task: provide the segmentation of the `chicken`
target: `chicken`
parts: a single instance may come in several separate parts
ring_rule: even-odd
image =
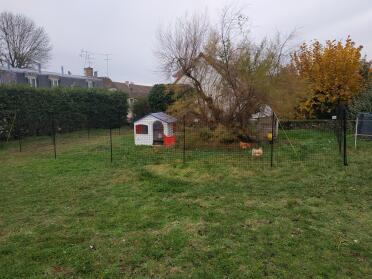
[[[252,151],[252,157],[259,157],[263,155],[263,151],[262,147],[261,147],[257,149],[253,148]]]
[[[252,143],[248,143],[240,141],[239,145],[241,149],[248,149],[252,147]]]

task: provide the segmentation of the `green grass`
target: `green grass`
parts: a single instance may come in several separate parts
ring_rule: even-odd
[[[186,164],[182,164],[182,150],[142,147],[133,147],[131,133],[114,136],[114,162],[110,164],[109,139],[106,131],[92,131],[90,140],[84,132],[57,137],[57,161],[53,157],[53,149],[49,138],[31,138],[24,141],[22,153],[18,152],[18,142],[8,143],[0,152],[0,278],[138,278],[157,277],[182,278],[186,277],[201,278],[370,278],[372,271],[371,215],[372,157],[372,142],[362,141],[357,150],[349,149],[349,167],[343,167],[332,136],[307,135],[302,131],[288,131],[288,138],[282,138],[276,148],[274,169],[269,167],[269,146],[265,146],[264,158],[253,160],[247,151],[226,152],[216,149],[188,150]]]

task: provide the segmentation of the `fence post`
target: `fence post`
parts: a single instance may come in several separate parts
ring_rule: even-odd
[[[341,122],[342,120],[340,106],[337,106],[335,110],[336,117],[334,119],[334,131],[337,142],[339,152],[340,156],[342,152],[341,139]]]
[[[338,136],[339,150],[340,156],[342,153],[342,148],[343,150],[342,143],[343,145],[342,141],[343,127],[343,116],[341,111],[338,115],[339,119],[337,122],[338,122]]]
[[[18,138],[19,148],[19,152],[22,152],[22,146],[21,131],[21,126],[20,121],[21,119],[19,115],[21,114],[19,113],[18,112],[17,123]]]
[[[186,159],[185,155],[186,147],[186,136],[185,121],[185,114],[183,117],[183,163],[185,163]]]
[[[18,138],[19,146],[19,152],[22,152],[22,147],[21,136],[20,133]]]
[[[347,157],[347,113],[345,108],[343,108],[343,148],[343,158],[344,166],[348,166]]]
[[[55,160],[57,158],[56,145],[56,138],[55,127],[55,123],[54,114],[52,114],[52,136],[53,140],[54,152],[54,156]]]
[[[111,164],[113,161],[113,152],[112,137],[112,129],[111,126],[109,132],[110,130],[110,154]]]
[[[271,167],[273,167],[273,163],[274,147],[274,131],[275,115],[273,111],[272,113],[272,123],[271,140],[270,144],[271,142]]]

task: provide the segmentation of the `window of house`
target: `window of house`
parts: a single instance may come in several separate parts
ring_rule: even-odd
[[[140,124],[135,126],[136,132],[136,134],[148,134],[148,126],[146,125]]]
[[[35,76],[27,76],[28,82],[32,88],[33,87],[36,88],[37,86],[37,80]]]
[[[50,78],[51,87],[58,87],[59,85],[59,79],[55,78],[51,79]]]
[[[88,88],[93,88],[94,86],[94,84],[92,80],[87,80]]]

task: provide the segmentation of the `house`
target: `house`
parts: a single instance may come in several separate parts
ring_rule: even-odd
[[[113,81],[109,78],[102,78],[103,83],[103,87],[109,90],[114,91],[119,91],[126,92],[128,95],[128,104],[129,106],[127,118],[129,122],[133,120],[133,106],[136,101],[140,98],[147,97],[149,94],[152,87],[153,86],[140,85],[127,81],[125,83],[121,82],[115,82]]]
[[[162,112],[158,112],[156,113],[152,113],[134,122],[134,131],[135,145],[158,145],[171,146],[176,143],[175,128],[175,124],[177,119],[173,117]]]
[[[103,88],[103,83],[101,79],[97,77],[97,72],[93,72],[93,68],[90,67],[84,68],[84,75],[73,75],[69,72],[65,74],[62,67],[60,73],[44,71],[42,71],[40,66],[36,69],[25,69],[0,66],[0,84],[28,84],[33,87],[49,88],[61,86],[62,87],[98,88]]]

